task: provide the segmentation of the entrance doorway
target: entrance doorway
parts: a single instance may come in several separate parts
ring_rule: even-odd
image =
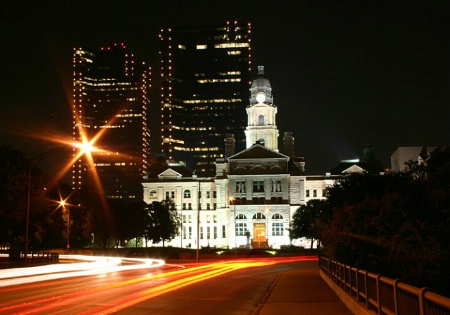
[[[266,235],[266,224],[264,223],[254,223],[253,228],[253,233],[252,248],[268,248],[268,241]]]

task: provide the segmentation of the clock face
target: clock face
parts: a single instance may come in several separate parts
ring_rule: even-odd
[[[264,93],[258,93],[256,96],[256,100],[258,103],[262,103],[264,102],[266,98]]]

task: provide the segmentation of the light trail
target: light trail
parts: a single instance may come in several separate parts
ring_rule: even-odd
[[[162,260],[138,258],[116,257],[90,256],[76,255],[60,255],[60,259],[64,259],[82,261],[86,261],[81,263],[55,264],[35,267],[4,269],[0,270],[0,287],[16,285],[71,277],[88,276],[128,270],[134,270],[160,267],[166,263]],[[134,264],[121,265],[123,262],[131,262]]]
[[[216,277],[241,269],[262,267],[280,263],[288,263],[307,260],[317,260],[317,257],[305,257],[268,258],[239,260],[210,263],[205,265],[191,264],[186,268],[141,276],[121,281],[95,286],[57,291],[49,294],[29,295],[23,296],[0,307],[0,314],[65,314],[70,313],[75,314],[109,314],[117,312],[156,297],[190,285]],[[165,263],[159,260],[127,258],[82,256],[85,260],[92,261],[87,263],[69,264],[79,266],[72,266],[69,272],[72,276],[89,275],[136,269],[158,267]],[[121,260],[134,261],[135,265],[120,266]],[[52,268],[57,276],[66,272],[59,269]],[[79,258],[81,256],[61,256],[68,259]],[[40,275],[36,273],[32,278],[36,281]],[[5,294],[13,288],[0,292],[0,294]],[[81,266],[91,268],[86,270],[80,270]],[[46,274],[43,276],[51,276],[54,274]],[[42,284],[44,292],[46,287]],[[56,285],[52,282],[51,287]],[[45,266],[51,268],[55,266]],[[179,265],[175,267],[185,267]]]

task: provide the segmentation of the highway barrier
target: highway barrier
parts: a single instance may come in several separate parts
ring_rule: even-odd
[[[400,315],[450,315],[450,298],[439,295],[435,293],[429,288],[418,288],[403,282],[398,279],[393,279],[334,261],[321,256],[319,259],[319,268],[326,276],[359,305],[365,308],[369,314]]]

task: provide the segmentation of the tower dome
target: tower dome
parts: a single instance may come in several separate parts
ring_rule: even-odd
[[[264,73],[264,66],[258,66],[258,73],[257,78],[253,80],[251,85],[250,92],[250,98],[249,102],[250,106],[259,103],[263,103],[273,105],[273,99],[272,90],[270,82],[267,78]]]

